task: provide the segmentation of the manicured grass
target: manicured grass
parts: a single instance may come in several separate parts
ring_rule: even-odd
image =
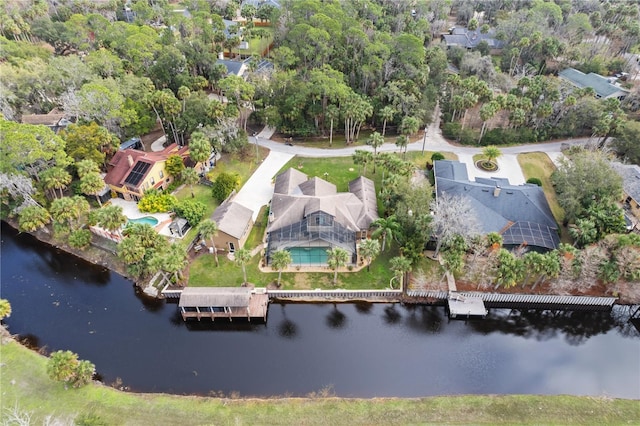
[[[320,136],[308,137],[302,137],[294,138],[292,142],[294,145],[312,148],[336,149],[348,147],[357,147],[366,146],[366,142],[373,131],[368,129],[361,131],[357,140],[348,145],[346,143],[346,139],[343,133],[336,134],[335,130],[336,126],[334,122],[334,134],[330,145],[329,129],[327,127],[327,133],[325,137]],[[395,143],[397,136],[387,134],[385,137],[385,143]],[[337,123],[338,127],[341,123]],[[381,130],[378,131],[381,135]]]
[[[424,154],[420,152],[414,151],[412,152],[407,152],[405,160],[412,162],[417,167],[421,169],[425,169],[427,163],[432,163],[431,156],[436,152],[432,151],[425,151]],[[439,152],[448,160],[458,160],[458,156],[456,154],[449,152]]]
[[[193,185],[193,190],[187,185],[185,185],[176,192],[174,194],[179,201],[192,199],[201,203],[208,208],[204,217],[206,218],[210,217],[217,207],[218,203],[212,195],[212,191],[211,187],[199,184]]]
[[[250,56],[255,55],[261,56],[262,54],[273,41],[274,31],[273,27],[262,26],[258,27],[265,30],[269,33],[269,37],[262,38],[256,37],[252,37],[249,41],[249,49],[231,49],[235,54],[246,55]]]
[[[556,168],[554,164],[546,154],[542,152],[536,152],[532,153],[524,153],[518,155],[518,160],[526,180],[534,177],[541,180],[543,189],[547,200],[550,206],[552,212],[558,224],[562,223],[564,219],[564,212],[558,203],[556,193],[551,181],[550,176]]]
[[[282,172],[290,168],[294,168],[306,174],[310,177],[319,177],[336,185],[338,192],[344,192],[348,191],[348,183],[352,180],[362,175],[363,170],[361,166],[355,165],[351,157],[312,158],[295,156],[279,171]],[[366,176],[374,181],[377,190],[381,189],[382,171],[378,168],[377,173],[373,175],[373,165],[368,163]]]
[[[198,287],[231,287],[240,286],[243,282],[243,277],[242,268],[229,260],[223,254],[218,256],[220,266],[216,268],[215,257],[211,254],[207,253],[203,253],[191,262],[189,270],[189,278],[188,285]],[[247,280],[259,287],[265,287],[269,282],[269,277],[258,270],[258,260],[260,256],[256,254],[246,266],[247,272]]]
[[[317,288],[328,289],[340,288],[347,289],[379,289],[388,288],[390,279],[394,275],[389,268],[389,259],[398,255],[398,249],[394,247],[379,255],[373,262],[369,272],[364,268],[358,272],[339,272],[337,285],[333,284],[333,271],[326,267],[326,272],[307,273],[303,272],[282,272],[281,288],[289,290],[296,289],[313,289]],[[243,281],[243,275],[241,267],[236,265],[223,256],[219,256],[220,267],[215,267],[215,260],[213,255],[206,253],[197,257],[190,265],[189,278],[189,286],[216,287],[239,286]],[[261,272],[258,267],[258,263],[261,259],[259,254],[252,258],[246,266],[248,281],[259,287],[265,287],[271,283],[276,282],[278,273],[276,271],[270,272]]]
[[[391,398],[361,399],[321,398],[237,399],[126,393],[105,386],[92,384],[80,389],[65,389],[62,383],[51,381],[46,375],[46,358],[11,341],[0,346],[2,359],[0,381],[2,396],[2,417],[6,420],[8,411],[16,407],[21,412],[28,412],[31,416],[31,424],[44,424],[48,416],[48,425],[57,421],[66,424],[75,418],[93,416],[94,424],[123,425],[199,425],[203,424],[232,425],[272,424],[285,425],[303,424],[307,425],[442,424],[553,424],[573,425],[640,424],[639,401],[605,398],[558,396],[467,396],[402,399]]]
[[[254,224],[248,238],[245,243],[245,248],[251,250],[261,244],[265,233],[268,221],[268,216],[269,210],[268,206],[263,206],[257,216]]]
[[[219,174],[224,172],[233,173],[238,173],[241,178],[241,187],[247,181],[258,167],[261,160],[265,158],[269,151],[269,150],[263,147],[259,147],[259,152],[257,162],[256,159],[255,148],[252,147],[245,158],[242,158],[238,155],[223,154],[217,162],[215,167],[208,175],[212,182]]]

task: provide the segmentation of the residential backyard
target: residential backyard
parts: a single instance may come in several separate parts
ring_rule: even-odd
[[[544,193],[554,217],[561,231],[561,241],[566,242],[571,242],[564,227],[561,226],[564,220],[564,212],[558,202],[555,190],[551,182],[550,176],[556,168],[548,155],[542,152],[535,152],[533,153],[523,153],[518,155],[518,161],[522,169],[525,179],[533,178],[537,178],[541,180]]]

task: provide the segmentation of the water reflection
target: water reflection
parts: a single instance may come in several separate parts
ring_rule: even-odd
[[[386,324],[398,324],[402,320],[402,316],[398,311],[396,308],[396,304],[391,304],[393,305],[387,306],[384,309],[384,314],[383,318]]]
[[[341,329],[346,325],[347,319],[346,315],[341,312],[338,308],[336,303],[334,303],[333,308],[326,317],[326,322],[328,326],[332,329]]]
[[[24,336],[31,343],[50,350],[67,349],[94,363],[105,382],[138,391],[206,395],[213,389],[227,395],[237,390],[242,396],[305,395],[331,384],[338,396],[355,397],[397,396],[412,397],[447,394],[504,393],[567,394],[640,398],[637,380],[640,375],[639,333],[628,321],[628,308],[616,308],[611,312],[577,312],[491,309],[488,319],[476,321],[448,321],[443,307],[395,304],[273,304],[266,324],[234,320],[183,321],[175,301],[158,301],[139,295],[130,281],[111,273],[107,285],[94,283],[105,278],[83,270],[93,268],[74,259],[63,274],[54,271],[65,260],[55,260],[51,268],[41,259],[67,256],[44,246],[19,243],[30,236],[12,234],[3,228],[1,281],[3,298],[9,298],[14,312],[6,321],[12,333]]]
[[[288,339],[292,339],[296,338],[298,332],[298,328],[296,324],[292,320],[287,317],[286,310],[286,304],[280,304],[281,309],[282,319],[278,326],[278,334],[282,337]]]
[[[620,319],[608,311],[576,311],[554,310],[514,309],[491,309],[484,321],[474,321],[469,324],[472,329],[483,334],[499,333],[508,334],[535,339],[539,341],[546,341],[562,335],[569,344],[574,346],[583,344],[591,337],[606,333],[615,328],[621,328]]]

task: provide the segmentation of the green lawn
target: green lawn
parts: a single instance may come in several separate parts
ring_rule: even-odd
[[[268,221],[268,215],[269,211],[268,206],[263,206],[257,216],[254,224],[245,244],[245,248],[247,248],[250,250],[256,247],[261,243],[265,233]]]
[[[340,123],[334,123],[334,131],[333,138],[330,145],[329,129],[327,132],[326,136],[300,137],[294,138],[292,142],[294,145],[312,148],[336,149],[348,147],[355,147],[366,146],[366,142],[373,131],[371,130],[363,130],[361,131],[357,140],[348,145],[346,144],[346,140],[344,134],[335,132],[336,125],[340,126]],[[388,133],[385,137],[385,143],[395,143],[397,136],[389,136]]]
[[[549,204],[552,212],[558,224],[562,223],[564,219],[564,212],[558,203],[556,193],[551,181],[550,177],[555,169],[555,166],[548,156],[542,152],[536,152],[532,153],[524,153],[518,155],[518,161],[522,169],[525,179],[533,178],[537,178],[542,181],[544,193]]]
[[[561,396],[465,396],[404,399],[391,398],[363,399],[317,398],[249,399],[233,399],[155,394],[139,394],[122,392],[106,386],[92,384],[80,389],[65,389],[63,384],[51,381],[46,374],[46,358],[11,341],[0,346],[1,363],[0,386],[2,394],[2,417],[7,421],[8,411],[16,408],[31,415],[31,424],[67,424],[74,420],[85,420],[85,424],[130,425],[200,425],[205,424],[228,425],[278,424],[333,425],[480,424],[552,424],[573,425],[640,424],[639,401],[608,398]]]
[[[307,273],[301,272],[282,273],[281,288],[291,290],[313,289],[317,288],[328,289],[340,288],[349,289],[379,289],[388,288],[390,279],[394,275],[389,268],[389,259],[398,255],[398,249],[394,247],[379,256],[372,264],[369,272],[364,268],[358,272],[339,272],[337,285],[333,285],[333,271],[326,267],[326,272]],[[189,278],[189,286],[217,287],[240,286],[243,282],[243,275],[241,267],[230,261],[223,256],[219,256],[220,267],[215,267],[215,260],[213,255],[206,253],[197,257],[190,265]],[[259,287],[264,287],[277,280],[278,272],[259,272],[258,263],[261,259],[259,254],[252,258],[246,266],[248,281]]]
[[[262,26],[258,27],[265,30],[269,33],[269,37],[263,38],[256,37],[252,37],[249,41],[249,49],[232,49],[233,53],[243,55],[247,55],[249,56],[254,55],[261,56],[262,54],[273,41],[274,37],[274,28],[267,26]]]
[[[290,168],[294,168],[306,174],[310,177],[316,176],[326,180],[336,185],[338,192],[344,192],[348,191],[348,183],[353,180],[362,175],[362,167],[354,164],[351,157],[311,158],[307,157],[294,157],[279,171],[282,172]],[[382,176],[382,172],[379,168],[375,176],[373,173],[373,165],[368,164],[366,176],[374,181],[377,191],[381,186]]]

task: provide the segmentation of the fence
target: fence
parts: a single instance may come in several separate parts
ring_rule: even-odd
[[[401,290],[324,290],[318,289],[316,290],[267,290],[270,299],[291,300],[322,301],[366,301],[393,302],[400,301],[403,294]]]

